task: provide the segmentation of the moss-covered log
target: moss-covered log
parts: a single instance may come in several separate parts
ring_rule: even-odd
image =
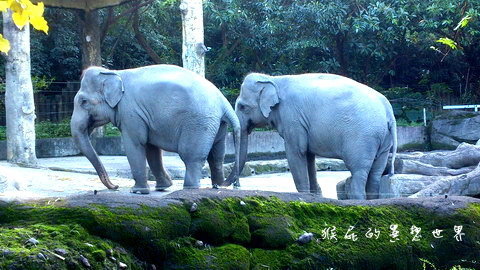
[[[427,261],[442,269],[458,265],[474,268],[480,268],[480,200],[465,197],[416,199],[396,199],[361,202],[325,200],[309,194],[257,193],[265,197],[253,196],[256,192],[221,190],[199,190],[195,191],[179,191],[161,199],[150,196],[131,196],[114,193],[86,196],[65,202],[56,202],[56,207],[43,203],[24,205],[4,205],[0,207],[0,269],[81,269],[85,267],[80,256],[87,258],[93,269],[112,269],[121,262],[131,269],[151,269],[153,263],[159,269],[410,269],[419,269]],[[305,232],[314,233],[313,241],[305,244],[298,243],[296,239]],[[462,241],[455,237],[454,226],[462,226]],[[65,249],[64,260],[54,255],[56,249]],[[396,225],[399,233],[398,238],[392,237],[392,225]],[[412,231],[414,227],[421,228],[417,242]],[[431,232],[442,229],[441,238],[436,238]],[[194,200],[198,206],[195,211],[191,211],[191,205]],[[39,243],[32,244],[27,241],[34,237]],[[349,233],[355,233],[356,237],[345,238]],[[377,239],[375,232],[380,232]]]

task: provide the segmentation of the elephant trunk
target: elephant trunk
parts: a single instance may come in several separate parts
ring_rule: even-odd
[[[102,183],[109,189],[117,189],[119,185],[115,185],[110,182],[108,175],[105,169],[96,152],[93,147],[89,138],[88,126],[87,121],[81,120],[77,120],[74,113],[71,123],[71,130],[74,141],[76,145],[79,149],[87,158],[94,167]]]
[[[241,133],[240,146],[239,169],[239,174],[242,172],[246,162],[248,149],[248,133],[246,128],[243,128]]]
[[[242,129],[240,135],[239,159],[237,164],[236,165],[237,168],[234,167],[231,172],[227,179],[222,185],[223,186],[228,186],[234,183],[239,176],[240,178],[240,175],[243,170],[244,166],[246,162],[248,146],[248,133],[246,129],[242,127]],[[237,171],[238,173],[234,172]]]

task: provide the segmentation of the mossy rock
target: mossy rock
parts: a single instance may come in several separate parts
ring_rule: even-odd
[[[248,217],[250,228],[252,232],[252,244],[256,247],[271,249],[277,249],[284,248],[295,241],[296,233],[291,229],[295,228],[293,219],[287,216],[262,216],[252,215]]]
[[[191,246],[178,248],[165,264],[166,268],[171,269],[195,269],[200,270],[204,269],[221,270],[225,269],[228,270],[245,270],[250,269],[250,252],[245,247],[233,244],[227,244],[222,246],[209,248],[199,249]]]
[[[68,207],[38,205],[0,205],[0,269],[83,269],[79,259],[80,255],[85,256],[94,269],[115,269],[116,265],[109,257],[112,249],[116,259],[128,265],[129,269],[145,269],[151,263],[163,269],[408,269],[422,269],[424,259],[436,265],[437,269],[447,269],[455,265],[480,269],[480,203],[471,203],[457,210],[459,204],[466,202],[465,198],[396,199],[382,202],[395,202],[390,205],[367,201],[368,206],[356,205],[344,206],[350,202],[309,203],[298,201],[283,201],[275,197],[243,197],[235,198],[197,200],[198,210],[190,213],[191,202],[171,205],[111,208],[106,206]],[[301,245],[294,241],[304,231],[313,233],[314,241]],[[57,259],[46,250],[52,251],[58,248],[68,250],[65,261]],[[412,241],[411,228],[414,225],[422,229],[420,241]],[[454,226],[462,225],[463,239],[457,242],[454,236]],[[398,225],[399,237],[392,243],[390,233],[392,224]],[[378,239],[368,238],[364,235],[371,229],[377,229],[381,232]],[[324,229],[335,227],[335,238],[324,238]],[[278,235],[281,231],[285,240],[281,245],[268,237]],[[443,239],[433,238],[432,231],[436,229],[443,230]],[[24,244],[29,237],[34,237],[40,242],[36,246]],[[344,238],[347,233],[355,233],[359,238],[355,241]],[[207,245],[196,245],[197,239],[202,239]],[[296,193],[294,197],[313,198]],[[43,261],[39,253],[46,255],[47,259]]]
[[[78,225],[57,225],[35,224],[33,225],[0,227],[0,245],[2,249],[0,256],[0,269],[85,269],[79,260],[80,256],[84,256],[90,264],[92,269],[115,269],[117,266],[117,262],[105,259],[107,250],[114,249],[119,247],[123,249],[120,245],[105,239],[90,235],[84,228]],[[116,253],[113,255],[116,260],[126,264],[129,269],[144,269],[148,264],[139,260],[134,255],[128,253]],[[54,255],[56,248],[61,248],[68,251],[63,260]],[[29,244],[25,241],[31,237],[35,238],[39,242],[36,244]]]
[[[192,214],[192,219],[190,231],[192,235],[199,239],[204,241],[209,244],[218,245],[230,242],[242,244],[246,244],[250,242],[251,236],[247,219],[247,217],[241,213],[237,213],[230,209],[224,207],[223,205],[211,200],[203,200],[198,208],[199,209]]]

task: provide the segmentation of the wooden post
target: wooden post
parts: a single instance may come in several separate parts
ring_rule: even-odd
[[[182,34],[183,38],[182,49],[182,53],[183,67],[193,71],[202,76],[205,76],[205,64],[204,57],[207,50],[204,44],[203,12],[203,0],[181,0],[180,8],[182,19]]]

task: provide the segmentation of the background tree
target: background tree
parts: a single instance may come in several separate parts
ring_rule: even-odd
[[[416,110],[425,107],[438,110],[443,104],[477,104],[480,100],[480,25],[479,18],[480,2],[475,0],[453,2],[448,0],[330,0],[326,1],[310,0],[266,0],[258,1],[236,0],[204,0],[205,45],[212,48],[206,56],[206,77],[219,87],[231,102],[235,100],[243,77],[250,72],[255,71],[277,75],[310,72],[328,72],[342,74],[367,84],[384,93],[393,103],[397,117],[406,119],[408,123],[422,117]],[[180,0],[155,0],[130,13],[137,3],[146,3],[150,1],[132,1],[98,10],[99,20],[102,26],[102,64],[113,69],[129,68],[158,63],[182,65],[182,19],[179,10]],[[53,29],[48,36],[32,32],[32,71],[34,76],[56,81],[78,80],[81,70],[77,17],[73,9],[47,9],[46,15]],[[448,37],[457,42],[460,49],[451,51],[442,63],[443,55],[429,48],[433,46],[445,51],[443,45],[436,42],[440,37]],[[468,27],[463,28],[457,36],[454,30],[460,20],[466,16],[470,16]]]
[[[33,97],[33,90],[31,78],[30,51],[30,23],[36,28],[48,33],[48,24],[43,17],[43,4],[34,5],[29,1],[21,0],[23,1],[8,0],[6,1],[0,1],[0,9],[3,13],[3,32],[6,38],[0,37],[1,42],[0,50],[7,53],[5,69],[6,77],[6,91],[5,98],[7,121],[7,157],[8,161],[19,164],[36,165],[35,140],[35,130],[34,125],[35,117],[35,107]]]
[[[181,0],[180,6],[179,6],[182,17],[182,53],[183,67],[191,70],[205,77],[205,62],[204,57],[207,50],[204,44],[203,8],[203,1],[193,0]]]

